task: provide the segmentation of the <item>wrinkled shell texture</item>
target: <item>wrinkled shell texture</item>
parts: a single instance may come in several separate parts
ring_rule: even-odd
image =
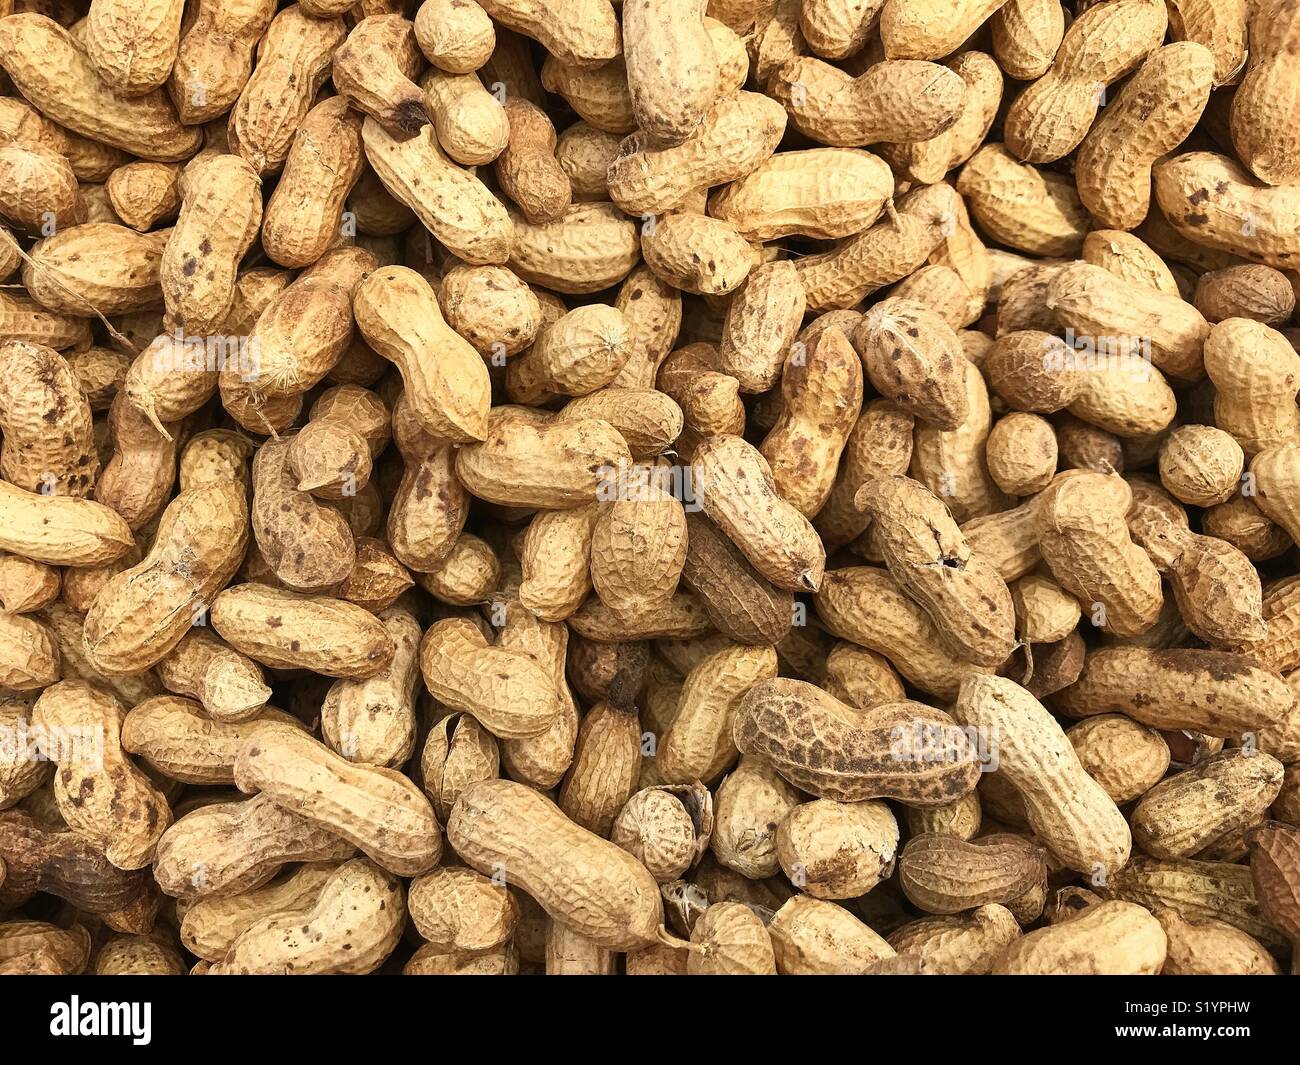
[[[1300,0],[82,0],[0,0],[0,974],[1282,975],[1300,968],[1300,37]]]

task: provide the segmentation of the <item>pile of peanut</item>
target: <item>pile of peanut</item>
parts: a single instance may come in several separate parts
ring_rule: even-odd
[[[186,974],[1282,974],[1300,954],[1300,321],[1300,0],[152,0],[0,0],[0,973]]]

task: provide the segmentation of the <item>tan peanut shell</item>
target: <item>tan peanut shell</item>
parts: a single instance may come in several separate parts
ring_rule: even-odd
[[[425,0],[417,10],[414,20],[414,33],[420,49],[431,64],[452,74],[469,73],[480,68],[490,57],[496,44],[496,35],[493,23],[481,6],[473,0]]]
[[[455,462],[457,478],[476,496],[502,505],[562,509],[595,502],[603,488],[615,484],[613,478],[632,461],[624,439],[607,423],[597,419],[549,420],[531,409],[519,407],[497,407],[490,417],[483,441],[460,449]]]
[[[1172,909],[1188,920],[1212,919],[1222,921],[1248,934],[1271,949],[1277,949],[1285,941],[1278,930],[1263,914],[1248,867],[1224,862],[1184,859],[1162,860],[1138,855],[1128,866],[1098,888],[1103,897],[1139,904],[1154,913],[1164,908]]]
[[[485,0],[479,4],[500,25],[540,41],[549,53],[565,61],[584,66],[599,66],[620,54],[621,49],[618,22],[609,0],[584,0],[562,13],[540,0]]]
[[[1082,141],[1076,161],[1076,180],[1081,201],[1101,226],[1122,230],[1132,229],[1147,216],[1150,199],[1149,164],[1174,149],[1193,130],[1209,97],[1214,75],[1214,57],[1206,47],[1193,42],[1178,42],[1153,51]]]
[[[1043,853],[1031,842],[1020,836],[1006,833],[987,835],[970,842],[939,834],[923,834],[911,837],[899,856],[900,885],[910,901],[926,912],[938,914],[956,913],[986,905],[1012,903],[1046,876]]]
[[[370,273],[356,291],[354,307],[360,330],[371,346],[396,364],[403,376],[408,402],[426,432],[454,441],[483,440],[488,430],[489,382],[487,371],[476,351],[445,324],[429,282],[414,271],[403,267],[390,267]],[[434,349],[440,353],[436,360],[428,356]]]
[[[215,974],[361,974],[371,972],[383,962],[401,937],[406,910],[401,883],[371,863],[360,859],[345,863],[333,872],[312,905],[301,910],[262,916],[242,931],[210,971]]]
[[[197,150],[201,141],[200,130],[181,125],[174,108],[161,90],[155,89],[140,96],[126,96],[101,80],[85,51],[70,33],[45,15],[29,12],[8,17],[0,31],[0,55],[4,55],[3,67],[19,91],[49,119],[82,136],[149,160],[172,161],[187,158]]]
[[[363,608],[328,596],[305,595],[253,582],[230,587],[218,595],[212,605],[212,623],[217,632],[237,650],[262,664],[281,669],[306,668],[332,677],[363,678],[377,674],[391,662],[394,654],[394,641],[375,616]],[[297,634],[313,633],[308,640]]]
[[[42,344],[13,340],[0,344],[0,428],[5,435],[0,453],[0,472],[13,486],[45,495],[88,496],[98,471],[98,458],[94,450],[90,406],[81,393],[72,369],[64,357]]]
[[[1162,975],[1230,974],[1235,975],[1274,975],[1280,972],[1277,963],[1257,940],[1219,920],[1187,920],[1172,909],[1160,909],[1154,913],[1165,932],[1168,944],[1165,962],[1161,970]]]
[[[636,215],[661,213],[678,206],[693,191],[743,178],[771,156],[785,129],[785,113],[778,103],[759,94],[742,91],[719,100],[705,115],[697,130],[678,146],[656,147],[643,133],[627,138],[609,169],[610,198],[622,209]]]
[[[233,785],[235,757],[245,740],[271,721],[301,727],[298,720],[283,712],[266,706],[255,719],[238,722],[216,722],[205,716],[199,703],[173,696],[160,696],[140,702],[126,714],[122,726],[122,747],[137,756],[168,779],[195,784],[218,784]]]
[[[850,307],[875,291],[906,276],[924,263],[955,226],[958,212],[958,195],[951,185],[940,183],[912,190],[898,200],[895,214],[849,239],[833,250],[799,259],[796,263],[805,291],[809,310],[817,311]]]
[[[1086,771],[1100,784],[1117,804],[1127,803],[1143,795],[1163,778],[1170,765],[1170,749],[1164,738],[1156,731],[1140,724],[1123,714],[1107,714],[1088,718],[1067,730],[1066,734]]]
[[[760,918],[744,903],[728,901],[709,906],[692,929],[692,949],[688,957],[687,970],[689,975],[776,975],[776,963],[772,942]]]
[[[277,913],[308,909],[318,899],[322,890],[338,867],[337,863],[310,862],[262,887],[231,896],[208,896],[189,903],[181,920],[180,935],[185,947],[199,957],[211,961],[220,959],[238,936],[258,920]]]
[[[248,512],[242,488],[234,481],[222,481],[181,492],[164,510],[151,549],[138,564],[113,576],[101,589],[86,616],[85,647],[91,666],[109,675],[135,673],[160,661],[202,616],[241,563],[248,540]]]
[[[1003,773],[1024,801],[1029,822],[1041,840],[1065,866],[1084,873],[1118,870],[1128,860],[1131,844],[1130,828],[1107,793],[1084,770],[1061,727],[1032,695],[1015,683],[1004,678],[976,676],[964,681],[953,714],[966,727],[980,729],[995,738],[998,773]]]
[[[1230,127],[1232,142],[1238,155],[1254,175],[1269,185],[1292,184],[1300,175],[1296,165],[1295,102],[1286,75],[1286,58],[1300,29],[1300,10],[1287,0],[1267,0],[1248,7],[1249,37],[1248,66],[1232,100]],[[1233,5],[1224,14],[1224,22],[1230,21]],[[1245,27],[1239,23],[1234,27],[1238,33]],[[1240,61],[1240,45],[1235,53]]]
[[[361,171],[363,156],[361,140],[361,117],[349,109],[344,98],[338,97],[317,104],[304,118],[286,158],[284,170],[268,202],[262,222],[262,246],[272,260],[285,267],[298,268],[312,264],[328,249],[340,228],[343,205]]]
[[[234,761],[234,779],[242,791],[269,794],[279,805],[325,827],[358,846],[380,866],[400,876],[414,876],[435,866],[441,854],[441,833],[429,801],[410,780],[393,770],[349,762],[298,728],[270,722],[246,738]]]
[[[1281,679],[1247,656],[1223,651],[1184,649],[1157,650],[1139,647],[1107,647],[1090,654],[1079,682],[1058,695],[1055,703],[1063,712],[1075,716],[1122,712],[1151,727],[1166,730],[1186,729],[1224,737],[1284,729],[1293,717],[1291,692]]]
[[[257,47],[257,63],[241,90],[229,117],[229,146],[247,161],[259,175],[277,173],[283,166],[297,129],[313,105],[317,91],[328,76],[333,52],[346,38],[345,26],[340,18],[315,19],[296,4],[277,12]],[[184,87],[173,84],[173,94]]]
[[[991,971],[996,974],[1015,975],[1073,974],[1078,975],[1154,975],[1159,973],[1165,959],[1167,944],[1165,933],[1154,917],[1139,905],[1120,901],[1107,901],[1088,908],[1073,919],[1031,933],[1010,945]]]
[[[1072,256],[1079,251],[1088,227],[1088,215],[1079,199],[1073,182],[1061,175],[1038,169],[1015,158],[1007,145],[994,143],[981,147],[963,167],[955,187],[966,198],[972,218],[990,237],[1017,250],[1040,256]]]
[[[258,715],[272,694],[259,666],[246,656],[242,655],[204,628],[194,628],[158,664],[158,677],[169,690],[196,698],[210,716],[219,722],[238,722]]]
[[[506,887],[469,869],[443,866],[411,881],[408,899],[410,915],[418,931],[431,943],[447,949],[475,955],[489,952],[505,944],[513,932],[519,917],[519,906]]]
[[[898,845],[898,826],[893,814],[883,802],[840,803],[826,798],[794,806],[782,820],[776,831],[776,848],[781,867],[792,882],[814,897],[825,899],[855,898],[866,894],[893,871]]]
[[[705,514],[736,544],[757,570],[777,587],[790,591],[816,590],[820,583],[826,555],[810,523],[796,508],[778,496],[770,469],[760,453],[737,436],[719,435],[706,440],[697,451],[692,464],[693,486]]]
[[[733,728],[742,698],[757,682],[773,679],[777,673],[777,653],[770,647],[736,645],[706,657],[690,671],[678,697],[678,708],[666,733],[660,738],[656,752],[656,767],[665,783],[688,784],[696,780],[710,784],[728,768],[736,756]]]
[[[1144,57],[1160,45],[1168,23],[1164,8],[1139,0],[1088,10],[1067,29],[1051,68],[1014,100],[1005,120],[1007,145],[1016,156],[1030,163],[1044,163],[1058,159],[1076,148],[1091,126],[1099,108],[1105,88],[1137,67]]]
[[[732,224],[745,239],[766,241],[789,235],[802,235],[824,239],[849,236],[862,231],[876,221],[892,191],[893,182],[887,166],[876,155],[857,149],[821,148],[775,154],[743,177],[710,194],[709,213]]]
[[[184,25],[166,87],[181,120],[185,125],[197,125],[217,118],[226,113],[239,97],[252,72],[254,51],[276,12],[272,0],[203,0],[197,6],[192,21]]]
[[[462,794],[448,824],[448,841],[462,859],[486,876],[501,876],[530,894],[553,918],[602,945],[615,949],[634,949],[656,941],[663,918],[657,885],[647,869],[622,849],[575,825],[548,799],[522,785],[506,781],[484,781]]]
[[[741,702],[735,721],[734,738],[742,755],[762,755],[791,783],[820,797],[852,802],[875,797],[894,797],[919,806],[943,804],[973,789],[979,773],[974,751],[964,733],[942,712],[913,702],[888,703],[864,712],[850,708],[809,683],[779,678],[756,684]],[[920,749],[936,743],[948,753],[944,759],[926,759]]]
[[[462,790],[481,780],[494,779],[499,775],[499,751],[496,739],[471,716],[453,713],[441,719],[430,731],[420,758],[420,765],[424,791],[429,797],[440,820],[445,820]]]
[[[960,657],[980,665],[996,666],[1006,659],[1015,644],[1014,608],[1006,584],[993,566],[971,550],[957,526],[939,500],[910,478],[895,477],[867,483],[858,497],[871,511],[874,531],[886,565],[903,590],[928,611],[947,647]]]
[[[103,847],[106,858],[120,869],[138,869],[149,865],[160,837],[171,822],[171,812],[164,797],[126,755],[120,743],[124,710],[112,696],[81,681],[65,681],[48,687],[32,709],[32,722],[53,735],[94,737],[97,758],[77,749],[76,742],[58,744],[51,756],[60,763],[54,778],[54,796],[67,825]]]
[[[1300,241],[1289,221],[1295,209],[1296,187],[1289,184],[1275,187],[1260,186],[1245,169],[1228,157],[1211,152],[1187,152],[1158,163],[1154,169],[1156,203],[1176,233],[1200,245],[1279,268],[1291,266],[1300,250]]]
[[[1148,790],[1133,809],[1131,820],[1136,844],[1156,858],[1192,857],[1224,836],[1263,815],[1282,787],[1283,765],[1269,754],[1225,751]]]
[[[967,915],[928,917],[909,922],[889,935],[889,945],[900,954],[918,957],[923,971],[944,975],[986,975],[998,956],[1020,936],[1020,926],[1007,908],[997,904],[987,904],[979,907]]]
[[[503,204],[494,198],[478,178],[449,159],[438,144],[432,125],[405,139],[396,139],[373,119],[368,118],[361,127],[366,157],[388,193],[411,209],[426,228],[460,258],[473,265],[504,263],[509,256],[513,239],[509,217]]]
[[[560,698],[549,675],[524,653],[490,646],[472,623],[459,619],[446,619],[429,628],[421,642],[420,665],[427,687],[436,698],[450,706],[472,714],[492,733],[506,739],[534,736],[546,731],[560,711]],[[495,662],[494,667],[484,671],[483,662]]]
[[[845,334],[832,328],[805,348],[796,348],[788,358],[781,377],[783,406],[780,418],[759,448],[771,469],[777,492],[806,516],[812,517],[820,510],[832,490],[840,456],[862,406],[862,363]]]
[[[861,566],[829,570],[816,601],[819,619],[832,634],[886,656],[911,683],[944,699],[954,698],[965,676],[988,669],[954,656],[945,646],[931,617],[884,568]]]
[[[769,932],[777,962],[778,972],[783,975],[838,975],[862,973],[879,961],[895,957],[896,952],[884,939],[841,905],[798,893],[782,905],[769,924]]]

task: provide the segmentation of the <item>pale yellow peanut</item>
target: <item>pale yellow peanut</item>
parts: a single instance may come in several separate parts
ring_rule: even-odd
[[[1225,3],[1202,0],[1174,0],[1168,6],[1170,35],[1175,40],[1195,41],[1205,46],[1213,53],[1215,62],[1215,85],[1224,85],[1237,81],[1247,58],[1248,15],[1253,5],[1247,0],[1229,0]]]
[[[1211,328],[1205,340],[1204,353],[1206,372],[1215,386],[1214,409],[1215,424],[1234,438],[1248,459],[1269,448],[1293,442],[1300,433],[1300,410],[1296,407],[1295,396],[1300,387],[1300,357],[1282,334],[1261,323],[1237,318],[1218,323]]]
[[[272,694],[259,666],[203,628],[194,628],[158,664],[158,677],[169,690],[196,698],[210,716],[219,722],[239,722],[258,715]]]
[[[167,87],[182,122],[193,126],[224,115],[238,98],[252,71],[254,63],[254,51],[276,12],[273,0],[201,0],[191,23],[183,27]]]
[[[603,486],[611,485],[615,476],[630,465],[631,455],[624,440],[609,423],[597,419],[551,420],[528,407],[497,407],[490,416],[485,440],[460,449],[455,458],[456,477],[477,497],[504,505],[564,509],[596,501]]]
[[[957,429],[969,412],[969,401],[963,372],[966,361],[954,331],[932,309],[914,300],[892,297],[874,305],[852,336],[872,385],[904,411],[943,430]]]
[[[849,307],[888,284],[898,281],[921,265],[953,230],[958,216],[958,195],[950,185],[940,183],[911,191],[900,199],[894,216],[879,222],[831,251],[795,261],[806,293],[808,309],[814,311]]]
[[[967,200],[972,217],[990,237],[1019,251],[1039,256],[1071,256],[1078,252],[1089,224],[1089,218],[1070,179],[1017,160],[1006,144],[986,144],[964,165],[958,177],[957,188]]]
[[[737,436],[719,435],[706,440],[697,451],[692,466],[694,489],[704,511],[737,545],[757,570],[780,589],[815,591],[820,584],[826,553],[810,523],[798,510],[778,495],[769,465],[759,452]]]
[[[984,666],[998,666],[1011,652],[1015,643],[1014,607],[1005,582],[992,564],[972,551],[957,525],[940,500],[915,481],[903,476],[868,482],[857,499],[871,510],[874,534],[888,569],[899,585],[929,613],[947,647],[959,657]]]
[[[459,798],[448,825],[448,841],[463,860],[486,876],[502,876],[531,895],[552,917],[599,944],[614,949],[631,949],[655,942],[664,920],[656,882],[643,865],[621,848],[575,825],[551,801],[521,784],[505,781],[485,781],[473,786]]]
[[[1165,7],[1140,0],[1123,0],[1117,4],[1101,5],[1084,13],[1067,30],[1050,69],[1014,100],[1005,122],[1007,145],[1017,157],[1035,164],[1062,158],[1080,144],[1094,120],[1108,86],[1138,66],[1144,57],[1160,45],[1167,26]]]
[[[401,939],[406,910],[401,882],[366,860],[348,861],[332,873],[311,905],[285,913],[276,913],[258,919],[238,934],[221,958],[213,963],[210,973],[239,975],[300,973],[305,974],[365,974],[379,967]]]
[[[621,48],[618,21],[609,0],[583,0],[562,11],[541,0],[481,0],[480,6],[500,25],[540,41],[549,53],[563,60],[584,66],[599,66],[620,54]]]
[[[306,668],[334,677],[363,678],[375,675],[392,662],[395,642],[375,616],[359,606],[325,596],[304,595],[252,582],[225,589],[212,603],[212,622],[218,633],[234,648],[254,660],[275,668]],[[305,632],[314,634],[309,640],[302,637]]]
[[[1225,751],[1150,789],[1140,799],[1130,815],[1136,844],[1156,858],[1192,857],[1216,841],[1262,816],[1279,792],[1283,781],[1283,765],[1274,758],[1261,752]]]
[[[49,119],[82,136],[154,161],[172,161],[187,158],[197,150],[202,139],[199,130],[181,124],[171,103],[160,89],[153,89],[140,96],[128,97],[101,80],[81,44],[66,30],[45,15],[29,12],[8,17],[0,31],[0,62],[19,91]]]
[[[1131,844],[1130,828],[1108,794],[1084,770],[1062,728],[1033,696],[1010,680],[994,677],[972,677],[964,681],[954,709],[955,718],[965,726],[983,729],[996,736],[998,766],[1024,802],[1028,819],[1036,834],[1064,865],[1081,873],[1116,872],[1128,860]]]
[[[704,24],[706,0],[632,0],[623,4],[622,29],[628,84],[636,124],[649,137],[666,144],[680,143],[695,131],[720,90],[718,60],[710,34]]]
[[[514,225],[514,241],[509,260],[510,268],[524,280],[556,292],[582,294],[600,291],[622,281],[637,264],[640,250],[637,226],[610,202],[572,204],[554,220],[534,226],[518,213],[510,212],[509,216]]]
[[[361,19],[334,53],[331,60],[331,78],[336,88],[353,109],[373,118],[397,136],[413,134],[429,122],[429,114],[420,90],[413,80],[422,65],[412,23],[399,13],[370,15]]]
[[[1300,146],[1296,138],[1296,103],[1293,87],[1290,83],[1287,57],[1293,52],[1300,29],[1300,7],[1289,0],[1266,0],[1249,6],[1249,42],[1248,65],[1232,100],[1231,127],[1232,141],[1239,157],[1254,174],[1268,185],[1290,184],[1300,178],[1295,159]],[[1237,42],[1243,27],[1240,20],[1232,25],[1232,15],[1238,13],[1241,5],[1228,4],[1222,13],[1224,22],[1237,32]],[[1239,45],[1235,57],[1241,57]]]
[[[250,163],[259,176],[279,172],[288,154],[296,131],[313,104],[317,92],[329,74],[332,53],[345,40],[346,32],[342,18],[316,19],[307,14],[300,5],[291,5],[276,14],[258,45],[256,67],[241,89],[229,117],[230,147]],[[173,92],[193,88],[173,85]]]
[[[1139,647],[1107,647],[1090,653],[1079,681],[1056,696],[1053,704],[1071,717],[1122,712],[1148,726],[1164,730],[1184,729],[1227,738],[1256,734],[1260,750],[1277,750],[1289,759],[1292,743],[1272,745],[1269,737],[1285,737],[1294,730],[1293,698],[1284,680],[1247,656],[1221,651],[1190,649],[1155,650]],[[1148,698],[1134,699],[1140,693]]]
[[[509,215],[503,206],[473,174],[452,162],[438,145],[432,125],[405,139],[395,138],[373,119],[367,118],[361,130],[367,159],[388,193],[411,209],[426,228],[465,262],[476,265],[504,263],[509,257],[513,240]]]
[[[1155,50],[1105,110],[1079,148],[1075,171],[1080,200],[1100,225],[1121,230],[1132,229],[1146,217],[1150,204],[1150,165],[1175,148],[1192,132],[1208,100],[1214,77],[1214,57],[1207,48],[1192,42],[1180,42]]]
[[[1156,202],[1175,232],[1196,244],[1278,268],[1293,266],[1300,249],[1300,240],[1293,223],[1299,194],[1295,185],[1260,186],[1250,174],[1230,158],[1210,151],[1187,152],[1157,163],[1154,169]]]
[[[709,214],[732,223],[747,240],[770,240],[781,236],[798,234],[826,239],[859,233],[877,220],[893,188],[892,174],[877,156],[863,150],[843,148],[822,148],[774,154],[747,175],[710,194]]]
[[[490,382],[486,368],[477,352],[444,322],[433,288],[421,275],[405,267],[389,267],[373,272],[357,287],[353,308],[359,328],[369,344],[396,365],[401,373],[410,409],[425,431],[435,436],[458,442],[483,440],[487,434]]]
[[[1192,303],[1212,322],[1238,317],[1260,321],[1272,326],[1279,326],[1290,318],[1295,308],[1296,294],[1290,279],[1283,272],[1261,264],[1244,264],[1205,273],[1197,281]]]
[[[490,58],[496,43],[496,34],[492,21],[480,5],[472,0],[424,0],[414,17],[414,32],[419,47],[431,64],[452,74],[469,73],[480,68]]]
[[[330,246],[339,231],[342,207],[360,174],[363,162],[361,135],[362,117],[348,107],[346,99],[338,97],[317,104],[304,118],[286,158],[284,170],[268,202],[262,222],[262,245],[271,259],[283,266],[299,269],[316,261]]]
[[[197,702],[174,696],[160,696],[140,702],[125,715],[122,726],[122,745],[125,750],[136,755],[165,778],[193,784],[233,784],[235,758],[244,741],[272,721],[303,728],[297,719],[279,710],[263,706],[255,718],[239,722],[215,721],[207,717]]]
[[[821,975],[859,973],[869,970],[874,963],[897,956],[894,948],[883,938],[843,907],[831,902],[798,893],[779,909],[768,927],[776,957],[778,972],[784,975]]]
[[[885,655],[911,684],[944,699],[953,699],[965,676],[986,670],[951,653],[940,639],[936,625],[927,612],[903,590],[896,580],[883,568],[863,566],[829,570],[816,600],[819,618],[832,634]]]
[[[792,59],[777,70],[767,88],[785,107],[794,126],[815,141],[831,146],[854,147],[881,142],[923,141],[938,136],[952,126],[961,115],[967,90],[961,75],[939,64],[903,59],[887,59],[868,67],[858,78],[817,58],[802,57]]]
[[[1011,77],[1020,80],[1030,80],[1042,76],[1052,64],[1065,32],[1066,20],[1064,9],[1058,0],[1008,0],[991,17],[993,51],[1001,68]]]
[[[862,362],[842,331],[831,329],[807,346],[794,349],[786,360],[781,379],[782,410],[779,419],[760,446],[760,451],[769,464],[777,492],[806,516],[813,517],[821,510],[833,488],[840,457],[862,407],[863,379]]]
[[[656,147],[642,135],[634,135],[621,145],[619,156],[609,168],[609,189],[612,200],[623,210],[637,215],[662,213],[680,205],[683,199],[696,190],[743,178],[771,156],[785,129],[785,114],[776,102],[758,93],[740,92],[714,103],[693,135],[674,147]]]
[[[404,877],[426,872],[438,863],[442,845],[441,832],[429,801],[409,779],[394,770],[349,762],[297,727],[270,722],[246,738],[234,761],[234,778],[241,791],[268,794],[279,805],[326,828],[359,847],[380,866]]]
[[[1103,268],[1123,279],[1171,294],[1179,294],[1178,283],[1168,265],[1153,249],[1132,233],[1115,230],[1094,230],[1085,236],[1082,255],[1086,262]]]
[[[1091,906],[1073,919],[1030,933],[1009,946],[991,970],[994,974],[1022,975],[1072,974],[1077,975],[1155,975],[1159,973],[1166,957],[1167,941],[1164,931],[1154,917],[1141,906],[1121,901],[1107,901]]]
[[[420,666],[426,686],[435,697],[450,706],[475,715],[490,732],[506,739],[534,736],[546,731],[561,711],[560,698],[550,677],[536,662],[523,653],[490,645],[473,624],[459,619],[446,619],[429,628],[420,644]],[[484,663],[494,663],[485,670]]]
[[[172,815],[165,798],[127,756],[122,747],[123,709],[114,697],[82,681],[67,681],[48,687],[32,709],[32,721],[51,735],[80,736],[97,745],[93,756],[66,743],[57,744],[49,755],[61,764],[54,781],[54,798],[67,824],[104,848],[105,857],[120,869],[139,869],[149,864]]]

